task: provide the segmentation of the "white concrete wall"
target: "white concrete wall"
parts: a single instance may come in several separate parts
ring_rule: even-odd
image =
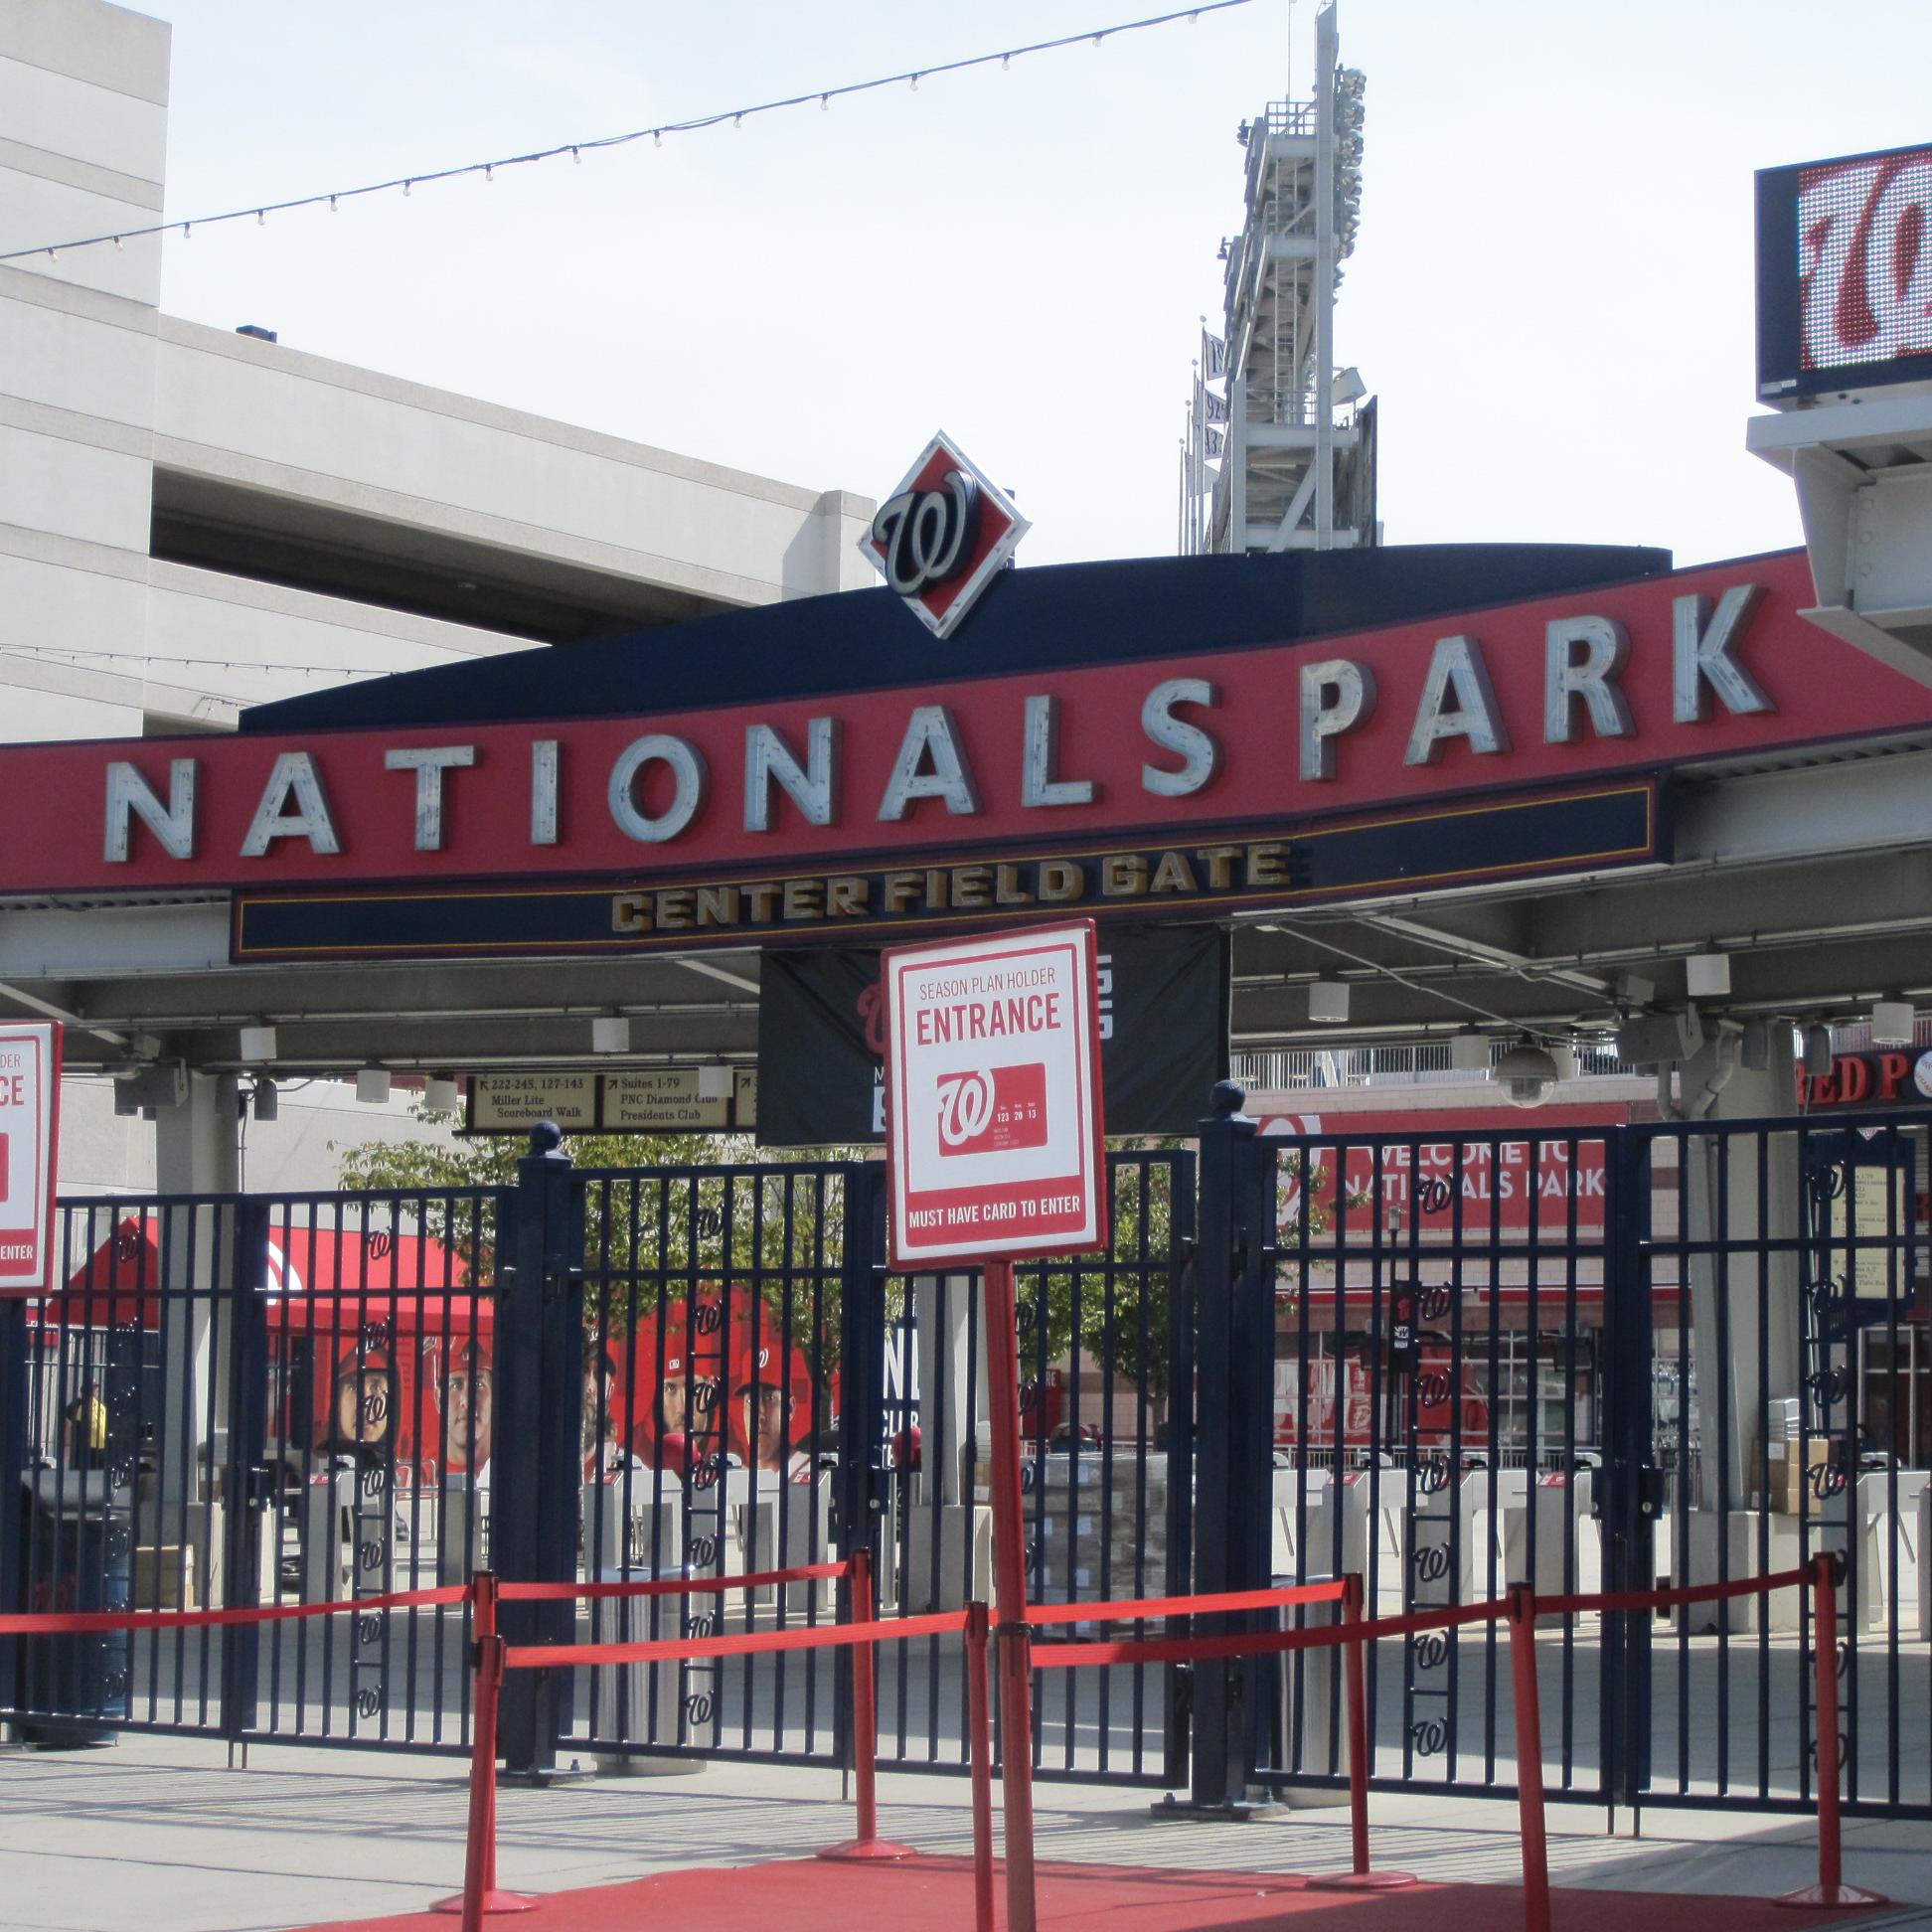
[[[383,519],[405,557],[411,532],[493,547],[513,581],[520,562],[591,569],[734,606],[859,586],[869,579],[855,543],[873,507],[860,498],[780,483],[157,313],[161,241],[152,239],[0,265],[0,684],[1,733],[16,739],[138,733],[143,728],[228,727],[241,706],[316,688],[317,675],[394,671],[516,648],[529,640],[148,560],[154,465],[275,496],[283,522],[307,506]],[[0,250],[149,226],[163,209],[170,31],[166,24],[93,0],[8,0],[0,8]]]
[[[373,1141],[454,1144],[447,1129],[425,1127],[410,1116],[413,1095],[399,1091],[383,1106],[358,1103],[353,1082],[315,1081],[281,1088],[279,1116],[274,1122],[235,1121],[242,1184],[250,1193],[292,1193],[336,1188],[346,1150]],[[64,1082],[58,1191],[61,1196],[145,1195],[156,1190],[156,1128],[140,1117],[115,1115],[112,1082],[102,1076],[71,1076]]]
[[[91,640],[139,652],[146,622],[145,576],[150,500],[158,242],[147,241],[0,266],[0,729],[18,739],[140,729],[138,690],[108,673],[109,660],[63,668],[39,651]],[[162,207],[170,31],[165,24],[91,0],[10,0],[0,11],[0,250],[149,225]]]
[[[160,327],[156,460],[164,466],[382,519],[403,528],[455,534],[517,554],[556,559],[739,604],[757,604],[840,587],[859,527],[844,498],[822,505],[821,494],[327,360],[290,348],[163,317]],[[850,542],[835,542],[850,520]]]

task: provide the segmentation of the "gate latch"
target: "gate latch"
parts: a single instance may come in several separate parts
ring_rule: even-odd
[[[1654,1466],[1643,1465],[1638,1468],[1638,1501],[1639,1513],[1646,1518],[1657,1518],[1664,1514],[1668,1498],[1666,1471]]]

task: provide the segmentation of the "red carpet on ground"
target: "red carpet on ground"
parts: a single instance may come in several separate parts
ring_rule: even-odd
[[[532,1913],[494,1921],[510,1932],[621,1932],[746,1925],[795,1932],[848,1932],[878,1924],[902,1932],[960,1932],[973,1924],[971,1863],[963,1858],[918,1857],[894,1863],[849,1864],[808,1859],[775,1861],[734,1868],[696,1868],[545,1897]],[[1523,1923],[1521,1893],[1511,1886],[1423,1885],[1378,1895],[1317,1892],[1293,1875],[1043,1863],[1038,1872],[1039,1925],[1059,1932],[1509,1932]],[[1780,1932],[1857,1922],[1859,1912],[1797,1915],[1762,1899],[1700,1894],[1669,1896],[1672,1923],[1693,1912],[1700,1932]],[[1667,1895],[1558,1888],[1551,1894],[1554,1932],[1654,1932]],[[448,1932],[453,1920],[424,1913],[317,1927],[313,1932]]]

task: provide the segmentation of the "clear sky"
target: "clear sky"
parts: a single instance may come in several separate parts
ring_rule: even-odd
[[[1241,225],[1238,122],[1288,91],[1307,93],[1315,2],[1258,1],[1184,24],[706,132],[322,211],[210,230],[167,242],[164,307],[204,323],[267,325],[290,345],[802,484],[883,495],[935,427],[949,430],[1035,521],[1021,564],[1173,550],[1176,445],[1202,314],[1220,315],[1219,240]],[[1337,351],[1382,399],[1381,513],[1388,541],[1525,540],[1658,543],[1690,563],[1798,542],[1789,484],[1742,451],[1752,402],[1752,169],[1932,137],[1932,0],[1342,0],[1342,57],[1368,74],[1364,229],[1342,292]],[[159,0],[175,29],[167,214],[174,219],[612,132],[1160,12],[1118,0],[718,0],[672,6],[660,0]]]

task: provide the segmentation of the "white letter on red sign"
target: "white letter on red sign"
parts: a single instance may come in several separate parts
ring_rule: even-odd
[[[1306,781],[1333,779],[1335,771],[1333,737],[1363,722],[1373,713],[1378,688],[1368,667],[1349,660],[1330,660],[1304,665],[1301,675],[1300,729],[1300,777]]]
[[[1216,687],[1207,680],[1182,678],[1162,682],[1150,692],[1142,707],[1141,723],[1144,733],[1157,747],[1181,756],[1185,760],[1179,771],[1143,764],[1142,788],[1153,795],[1169,797],[1186,796],[1207,787],[1218,769],[1220,748],[1216,740],[1204,728],[1173,717],[1173,707],[1183,704],[1210,707],[1217,703]]]
[[[807,721],[807,761],[803,768],[773,726],[760,723],[746,727],[744,794],[744,830],[765,832],[771,828],[770,790],[773,779],[798,808],[809,824],[824,826],[833,823],[836,808],[838,724],[830,716]]]
[[[944,706],[924,706],[913,710],[877,817],[883,822],[902,819],[912,801],[930,797],[942,799],[949,813],[965,816],[979,811],[977,792],[957,745],[955,727],[950,712]],[[931,771],[919,769],[929,757]]]
[[[474,745],[459,745],[414,749],[391,750],[384,755],[387,770],[412,770],[416,773],[415,800],[414,850],[439,851],[443,844],[443,771],[473,766],[476,756]]]
[[[317,772],[308,753],[291,752],[278,755],[240,851],[242,857],[263,857],[273,841],[285,838],[305,838],[317,855],[336,855],[340,848]],[[285,810],[292,795],[295,810]]]
[[[1509,739],[1480,648],[1472,636],[1454,635],[1437,640],[1404,760],[1407,765],[1432,763],[1448,738],[1466,736],[1472,751],[1488,755],[1509,749]],[[1456,709],[1446,710],[1444,705],[1453,691]]]
[[[176,758],[170,762],[170,796],[165,811],[137,767],[125,761],[110,761],[107,768],[104,856],[109,863],[129,860],[130,815],[140,817],[169,857],[183,861],[193,856],[197,781],[197,760]]]
[[[1022,804],[1026,807],[1091,803],[1096,797],[1096,784],[1091,780],[1056,778],[1053,774],[1057,759],[1058,719],[1056,698],[1042,694],[1026,698]]]
[[[705,761],[696,746],[676,735],[652,733],[633,741],[618,757],[611,774],[608,791],[609,808],[614,821],[625,835],[640,842],[653,843],[670,841],[687,827],[703,802],[707,776]],[[639,770],[653,760],[664,762],[674,774],[675,790],[671,803],[663,813],[654,817],[639,810],[632,790]]]
[[[1723,593],[1712,616],[1707,598],[1691,594],[1674,599],[1674,723],[1699,723],[1706,713],[1706,687],[1715,691],[1726,709],[1735,716],[1775,711],[1773,701],[1730,654],[1759,594],[1756,584],[1735,585]]]
[[[558,803],[560,742],[556,739],[538,739],[532,743],[532,795],[530,841],[533,846],[553,846],[559,842],[559,808]]]
[[[1592,727],[1598,736],[1627,736],[1634,728],[1628,703],[1613,681],[1620,672],[1628,653],[1627,633],[1619,622],[1602,616],[1584,615],[1550,621],[1546,626],[1544,742],[1568,743],[1573,735],[1574,700],[1581,697],[1588,711]],[[1580,663],[1572,648],[1579,643],[1586,647]]]

